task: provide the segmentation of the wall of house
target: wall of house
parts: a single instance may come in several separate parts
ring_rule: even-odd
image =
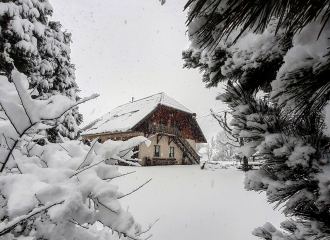
[[[152,142],[148,148],[145,144],[140,144],[139,149],[139,157],[142,161],[141,164],[145,166],[145,157],[149,157],[150,159],[154,158],[154,145],[159,145],[160,147],[160,157],[158,158],[169,158],[169,149],[170,147],[174,147],[174,157],[178,163],[179,164],[183,163],[182,162],[182,152],[179,148],[173,141],[169,144],[168,145],[169,140],[169,136],[162,136],[162,137],[157,144],[157,136],[152,136],[149,140]]]
[[[196,151],[196,141],[195,140],[187,139],[186,139],[191,146],[192,146],[195,151]]]
[[[172,141],[171,141],[169,145],[169,137],[164,135],[160,139],[157,144],[157,136],[155,135],[148,138],[151,142],[150,146],[148,147],[143,143],[139,145],[139,149],[138,158],[141,159],[140,165],[145,165],[145,157],[149,157],[150,159],[154,159],[154,145],[160,145],[160,155],[159,159],[164,158],[162,159],[169,158],[169,147],[174,147],[174,157],[178,164],[182,164],[183,154],[179,147]],[[118,133],[105,134],[95,135],[87,135],[83,136],[83,140],[89,139],[90,141],[97,137],[103,142],[109,139],[116,141],[120,141],[120,140],[124,141],[136,136],[141,136],[145,135],[141,132],[120,132]],[[191,146],[196,150],[196,144],[195,140],[186,139]],[[187,163],[190,164],[190,162],[186,160]]]

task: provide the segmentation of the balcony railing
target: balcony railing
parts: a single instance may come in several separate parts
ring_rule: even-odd
[[[149,124],[148,128],[148,132],[152,134],[159,133],[164,133],[166,134],[175,136],[177,131],[179,131],[176,129],[166,125],[160,124],[150,123],[152,124]]]

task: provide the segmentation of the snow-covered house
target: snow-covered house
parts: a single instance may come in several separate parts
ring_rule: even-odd
[[[140,165],[156,165],[179,164],[194,164],[200,162],[200,158],[196,151],[196,143],[205,143],[206,140],[196,120],[196,114],[191,111],[175,100],[164,93],[160,93],[119,106],[108,113],[92,122],[83,128],[82,136],[85,141],[99,137],[99,141],[103,142],[109,139],[114,140],[126,140],[136,136],[145,136],[152,142],[148,148],[144,143],[136,147],[137,154],[133,157],[141,159]]]

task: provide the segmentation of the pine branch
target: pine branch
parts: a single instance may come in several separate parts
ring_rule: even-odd
[[[251,30],[258,33],[263,32],[273,17],[278,19],[275,32],[276,35],[280,28],[284,28],[287,36],[291,32],[295,33],[300,31],[310,23],[315,21],[319,15],[323,14],[322,19],[323,25],[320,24],[320,35],[324,26],[329,20],[330,11],[327,0],[316,1],[304,0],[300,0],[299,3],[295,0],[282,1],[260,0],[239,0],[227,1],[224,8],[220,13],[219,4],[226,0],[220,0],[216,2],[203,0],[189,0],[184,7],[185,10],[190,7],[186,23],[188,26],[194,20],[204,17],[205,21],[197,31],[192,34],[197,35],[199,44],[205,48],[209,47],[213,51],[221,39],[227,40],[231,33],[238,29],[239,33],[235,39],[234,42],[247,30]],[[217,36],[213,36],[216,31]]]

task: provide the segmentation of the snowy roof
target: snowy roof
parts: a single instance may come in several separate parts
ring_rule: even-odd
[[[160,105],[167,106],[190,114],[194,113],[175,100],[162,92],[154,95],[119,106],[108,113],[97,119],[86,126],[81,130],[85,131],[81,134],[83,135],[94,134],[110,132],[115,132],[119,131],[124,132],[132,128]]]

